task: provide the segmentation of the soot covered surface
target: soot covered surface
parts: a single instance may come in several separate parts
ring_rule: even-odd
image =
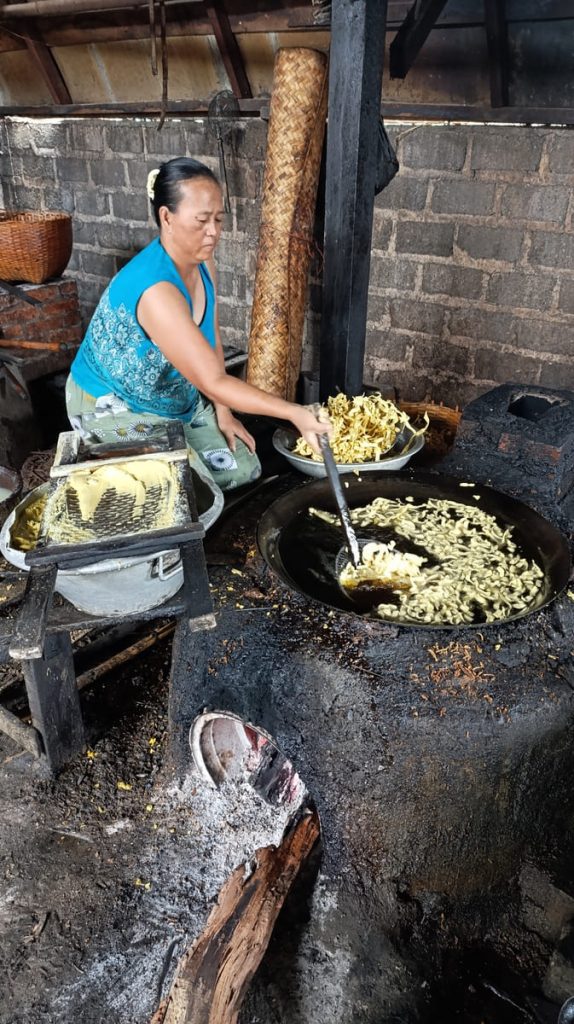
[[[505,992],[501,977],[511,986],[511,973],[523,979],[519,1007],[508,1020],[550,1021],[570,981],[552,971],[574,891],[572,873],[574,798],[572,791],[574,679],[571,660],[574,596],[567,591],[550,606],[516,622],[475,629],[436,630],[403,628],[329,609],[285,586],[260,558],[253,543],[258,517],[278,494],[266,494],[242,511],[240,532],[237,519],[212,536],[210,543],[249,551],[245,565],[219,585],[218,629],[200,636],[191,651],[177,637],[178,663],[187,689],[184,703],[175,708],[175,753],[185,750],[185,724],[199,709],[230,710],[270,732],[297,769],[319,805],[325,857],[318,883],[306,906],[306,924],[299,916],[296,943],[280,930],[266,972],[252,994],[244,1020],[266,1024],[347,1021],[383,1024],[431,1021],[500,1024]],[[476,1002],[468,991],[468,963],[484,965],[479,975],[503,995],[499,997],[475,979]],[[300,480],[282,483],[283,494]]]

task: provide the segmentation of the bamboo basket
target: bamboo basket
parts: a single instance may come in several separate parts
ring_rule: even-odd
[[[70,215],[63,213],[6,212],[0,214],[0,279],[7,281],[17,281],[38,284],[60,275],[68,264],[72,249],[72,223]]]
[[[430,422],[429,428],[425,434],[425,448],[428,453],[434,455],[445,455],[453,446],[462,413],[458,408],[452,408],[439,404],[424,402],[399,402],[399,408],[407,414],[412,421],[427,414]]]

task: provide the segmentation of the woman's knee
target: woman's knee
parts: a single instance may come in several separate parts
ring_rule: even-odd
[[[221,490],[226,491],[242,486],[259,478],[262,470],[260,461],[256,454],[252,454],[243,442],[237,441],[236,450],[232,451],[226,447],[206,449],[195,449],[208,469]]]

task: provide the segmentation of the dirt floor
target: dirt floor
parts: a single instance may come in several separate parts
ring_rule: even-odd
[[[0,738],[0,862],[3,881],[0,908],[0,951],[2,978],[1,1024],[33,1024],[37,1022],[139,1024],[149,1021],[168,986],[178,956],[202,928],[219,889],[236,865],[249,860],[257,848],[279,840],[286,817],[263,802],[249,787],[226,786],[216,792],[192,769],[181,784],[174,782],[164,764],[164,749],[170,642],[85,692],[82,700],[90,747],[55,780],[48,778],[29,755],[20,753],[9,738]]]

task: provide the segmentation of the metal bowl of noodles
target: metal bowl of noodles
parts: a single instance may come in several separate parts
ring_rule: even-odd
[[[337,462],[337,468],[340,474],[380,471],[394,471],[402,469],[424,446],[424,437],[420,434],[411,434],[398,449],[393,445],[388,455],[383,455],[376,461],[343,463]],[[285,457],[292,467],[305,475],[315,478],[323,478],[327,475],[322,461],[315,461],[310,457],[296,454],[293,450],[299,436],[296,431],[288,428],[279,428],[273,434],[273,444],[276,450]]]

